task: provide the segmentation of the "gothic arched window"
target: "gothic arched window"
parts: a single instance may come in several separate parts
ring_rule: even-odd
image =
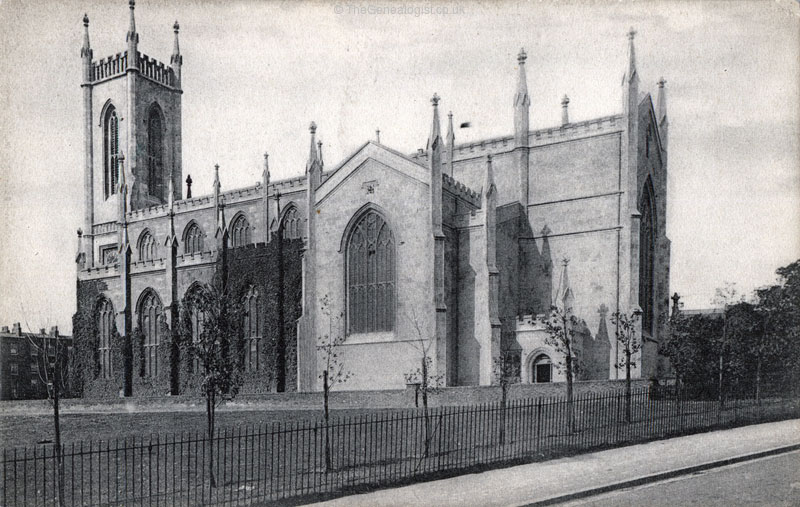
[[[154,237],[149,231],[145,230],[140,236],[138,243],[138,248],[139,260],[143,261],[156,259],[156,242]]]
[[[160,109],[155,104],[150,110],[147,121],[147,134],[148,138],[147,151],[148,168],[147,177],[147,186],[149,194],[163,200],[164,198],[163,165],[163,128]]]
[[[259,368],[259,357],[260,341],[262,333],[259,316],[260,296],[256,288],[251,286],[245,295],[243,300],[244,312],[244,321],[243,326],[245,341],[245,365],[248,371],[257,371]]]
[[[152,289],[147,289],[142,298],[139,307],[139,323],[140,329],[144,337],[143,351],[144,373],[145,377],[154,377],[158,375],[159,366],[158,359],[159,332],[159,323],[162,313],[162,307],[160,299]]]
[[[113,331],[115,328],[115,315],[113,306],[109,300],[104,298],[97,304],[97,319],[99,362],[100,370],[99,374],[100,378],[108,379],[112,377],[113,373],[112,358],[112,347],[111,349]]]
[[[190,254],[199,253],[203,251],[204,233],[196,223],[192,222],[186,229],[184,233],[183,244],[184,242],[184,254]]]
[[[234,221],[230,233],[230,238],[231,248],[240,247],[251,243],[251,228],[247,218],[241,213]]]
[[[393,235],[388,225],[379,213],[369,210],[359,220],[352,230],[347,246],[347,290],[348,328],[350,333],[360,333],[380,331],[393,331],[395,323],[395,245]]]
[[[295,205],[290,205],[284,212],[281,222],[282,239],[298,239],[302,238],[301,218],[297,208]]]
[[[642,310],[642,332],[652,333],[654,306],[654,278],[655,232],[656,217],[652,192],[652,186],[648,178],[640,203],[639,208],[641,215],[639,245],[639,305]]]
[[[119,140],[119,120],[114,106],[109,106],[104,116],[103,123],[103,143],[104,177],[104,195],[106,199],[117,192],[118,178]]]

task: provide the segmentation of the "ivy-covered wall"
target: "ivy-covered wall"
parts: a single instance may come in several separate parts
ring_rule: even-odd
[[[118,397],[124,381],[124,343],[116,329],[113,330],[111,343],[112,373],[111,378],[102,378],[100,374],[99,339],[97,315],[97,304],[108,287],[103,280],[77,281],[77,311],[73,316],[73,354],[70,360],[69,376],[70,392],[77,397],[100,399]]]
[[[70,372],[70,386],[75,396],[92,399],[105,399],[119,397],[125,383],[125,364],[129,363],[133,397],[149,397],[198,394],[201,377],[195,370],[194,361],[183,341],[189,339],[181,329],[191,329],[184,321],[188,314],[176,308],[172,316],[172,327],[168,324],[166,307],[158,324],[159,344],[156,351],[158,367],[156,376],[146,376],[144,335],[138,325],[138,315],[132,315],[134,325],[129,342],[114,329],[112,333],[112,378],[101,378],[100,370],[98,318],[97,303],[110,289],[102,279],[77,282],[77,311],[73,316],[74,350]],[[217,264],[213,280],[197,280],[206,285],[225,279],[230,293],[243,297],[252,286],[258,293],[258,316],[261,333],[259,341],[258,368],[249,370],[245,360],[247,342],[243,330],[234,341],[233,353],[237,354],[244,378],[241,393],[264,393],[277,391],[277,378],[280,294],[283,295],[285,338],[285,391],[295,391],[297,366],[296,323],[301,314],[302,270],[302,240],[276,240],[266,244],[260,243],[227,250]],[[279,258],[283,259],[283,287],[280,282]],[[176,305],[183,304],[180,298]]]
[[[245,344],[243,338],[240,343],[242,347],[241,353],[245,381],[241,389],[243,393],[276,392],[278,355],[280,283],[279,256],[283,259],[283,293],[285,350],[285,379],[286,391],[296,391],[297,353],[296,322],[301,317],[302,274],[302,239],[274,240],[265,245],[260,243],[230,250],[228,254],[228,283],[232,293],[244,296],[251,286],[257,289],[259,296],[261,336],[259,350],[258,370],[247,370],[244,366]],[[282,246],[283,252],[278,251]]]

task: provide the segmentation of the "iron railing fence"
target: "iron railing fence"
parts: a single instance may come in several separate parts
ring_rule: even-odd
[[[210,440],[201,432],[184,432],[171,435],[101,441],[68,443],[62,446],[63,479],[59,473],[57,448],[53,445],[2,450],[2,505],[41,506],[58,505],[59,491],[63,491],[63,505],[248,505],[318,498],[409,481],[431,475],[452,475],[461,471],[500,464],[528,462],[561,455],[737,425],[800,417],[800,400],[776,398],[730,400],[722,409],[715,400],[691,399],[674,392],[669,396],[654,396],[647,388],[631,393],[630,421],[626,421],[626,396],[622,393],[576,396],[571,409],[565,399],[529,399],[470,406],[423,409],[334,418],[327,426],[322,421],[270,424],[220,430]],[[217,487],[211,487],[209,467],[213,469]]]

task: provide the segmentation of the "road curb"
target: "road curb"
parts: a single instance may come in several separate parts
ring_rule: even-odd
[[[530,503],[521,504],[526,507],[531,507],[553,505],[607,493],[613,491],[665,480],[680,476],[756,459],[800,450],[800,443],[757,452],[714,461],[654,474],[638,478],[565,494]]]

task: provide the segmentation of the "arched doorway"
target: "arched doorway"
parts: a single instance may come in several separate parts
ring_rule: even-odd
[[[540,354],[535,357],[531,363],[530,374],[531,378],[530,379],[531,383],[548,383],[552,382],[552,369],[553,365],[550,357],[545,354]]]

